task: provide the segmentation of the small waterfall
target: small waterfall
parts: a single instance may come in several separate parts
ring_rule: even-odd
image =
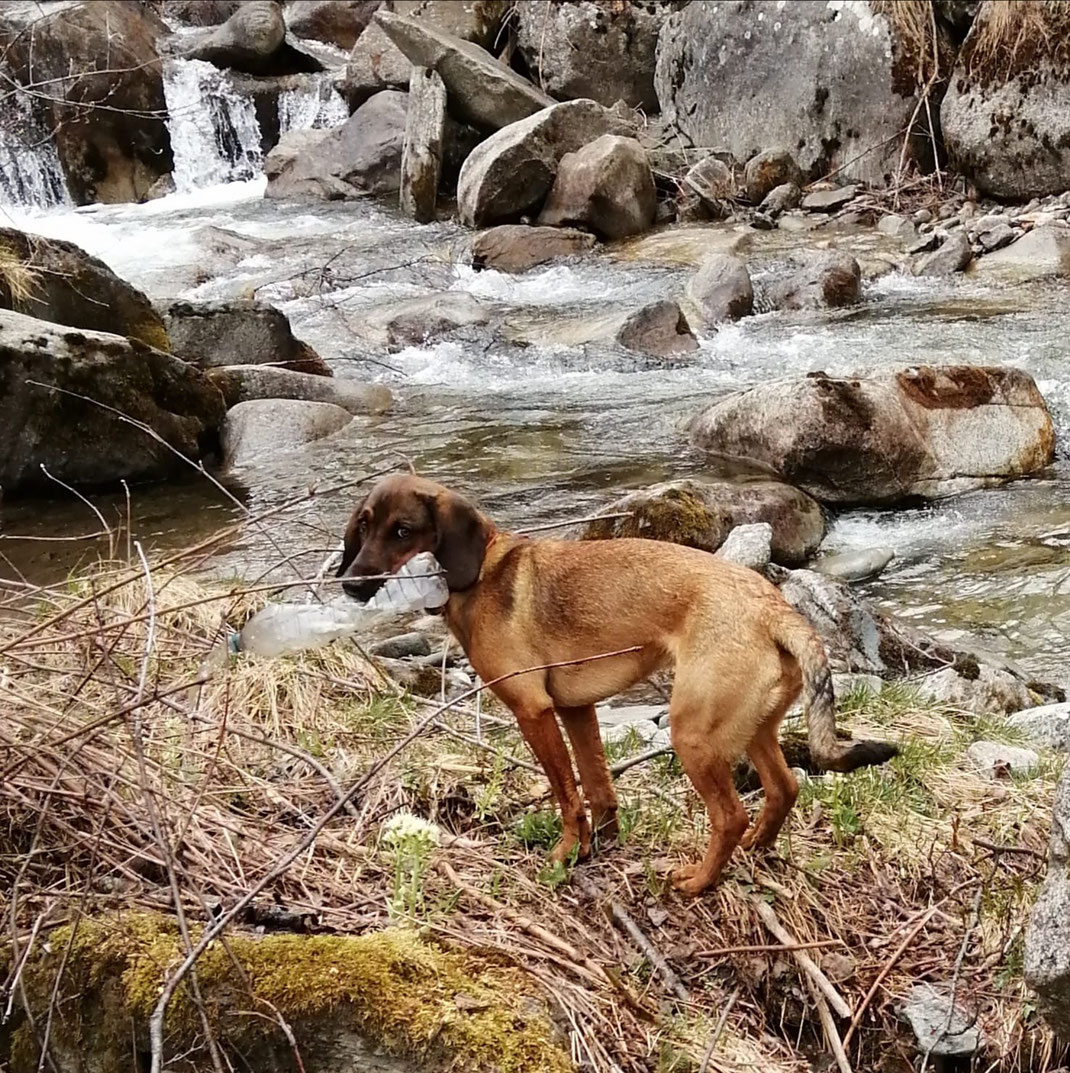
[[[34,98],[15,90],[0,111],[0,205],[48,208],[70,203],[55,142],[47,126],[36,113]]]
[[[292,130],[330,128],[344,123],[350,116],[346,102],[334,86],[330,74],[318,76],[305,76],[307,84],[284,91],[278,98],[278,114],[280,135]]]
[[[177,192],[182,192],[227,182],[251,179],[260,174],[263,161],[260,131],[253,101],[237,93],[223,72],[205,61],[176,59],[168,62],[165,69],[164,90],[169,119],[167,123],[174,156],[174,179]]]

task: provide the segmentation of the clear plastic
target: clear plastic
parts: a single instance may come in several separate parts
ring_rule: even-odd
[[[235,648],[270,657],[323,646],[333,640],[367,630],[379,622],[411,611],[440,608],[449,599],[449,591],[440,565],[431,553],[421,553],[408,561],[397,573],[386,580],[374,597],[363,604],[344,596],[328,602],[315,604],[272,603],[250,618],[237,637]]]

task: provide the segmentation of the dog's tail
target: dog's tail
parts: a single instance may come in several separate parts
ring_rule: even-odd
[[[862,766],[882,764],[898,754],[898,747],[890,743],[875,741],[844,741],[837,738],[833,687],[827,656],[821,638],[799,614],[792,612],[790,616],[785,615],[778,624],[775,633],[776,642],[798,661],[802,674],[804,710],[808,728],[809,748],[812,762],[820,769],[847,773]]]

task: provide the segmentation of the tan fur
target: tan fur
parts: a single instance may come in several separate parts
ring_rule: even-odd
[[[615,836],[617,802],[601,742],[593,705],[665,668],[676,669],[670,708],[670,735],[681,764],[708,808],[711,835],[704,859],[673,874],[677,887],[694,894],[714,884],[736,845],[772,845],[796,799],[797,785],[784,760],[776,735],[783,716],[805,687],[813,758],[819,765],[840,770],[888,758],[895,750],[877,743],[841,744],[836,737],[830,677],[822,643],[806,621],[757,573],[686,546],[636,539],[593,541],[532,540],[498,531],[491,521],[455,493],[407,474],[382,480],[354,513],[339,574],[353,579],[346,590],[366,598],[378,583],[357,581],[362,576],[390,573],[418,551],[432,550],[446,569],[451,591],[445,619],[482,680],[489,682],[515,671],[586,658],[637,646],[635,653],[516,676],[491,687],[515,715],[523,735],[545,771],[562,814],[563,836],[551,855],[557,861],[590,853],[592,830],[555,712],[569,737],[596,831]],[[732,761],[747,750],[764,785],[765,805],[751,828],[732,781]]]

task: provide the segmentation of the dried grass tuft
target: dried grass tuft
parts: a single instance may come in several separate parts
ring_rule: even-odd
[[[20,258],[16,250],[0,242],[0,300],[13,307],[24,305],[31,299],[40,281],[40,273]]]
[[[1070,0],[1002,0],[985,3],[963,47],[963,59],[969,75],[983,83],[1002,82],[1019,75],[1037,74],[1041,65],[1050,65],[1058,76],[1070,77]]]

